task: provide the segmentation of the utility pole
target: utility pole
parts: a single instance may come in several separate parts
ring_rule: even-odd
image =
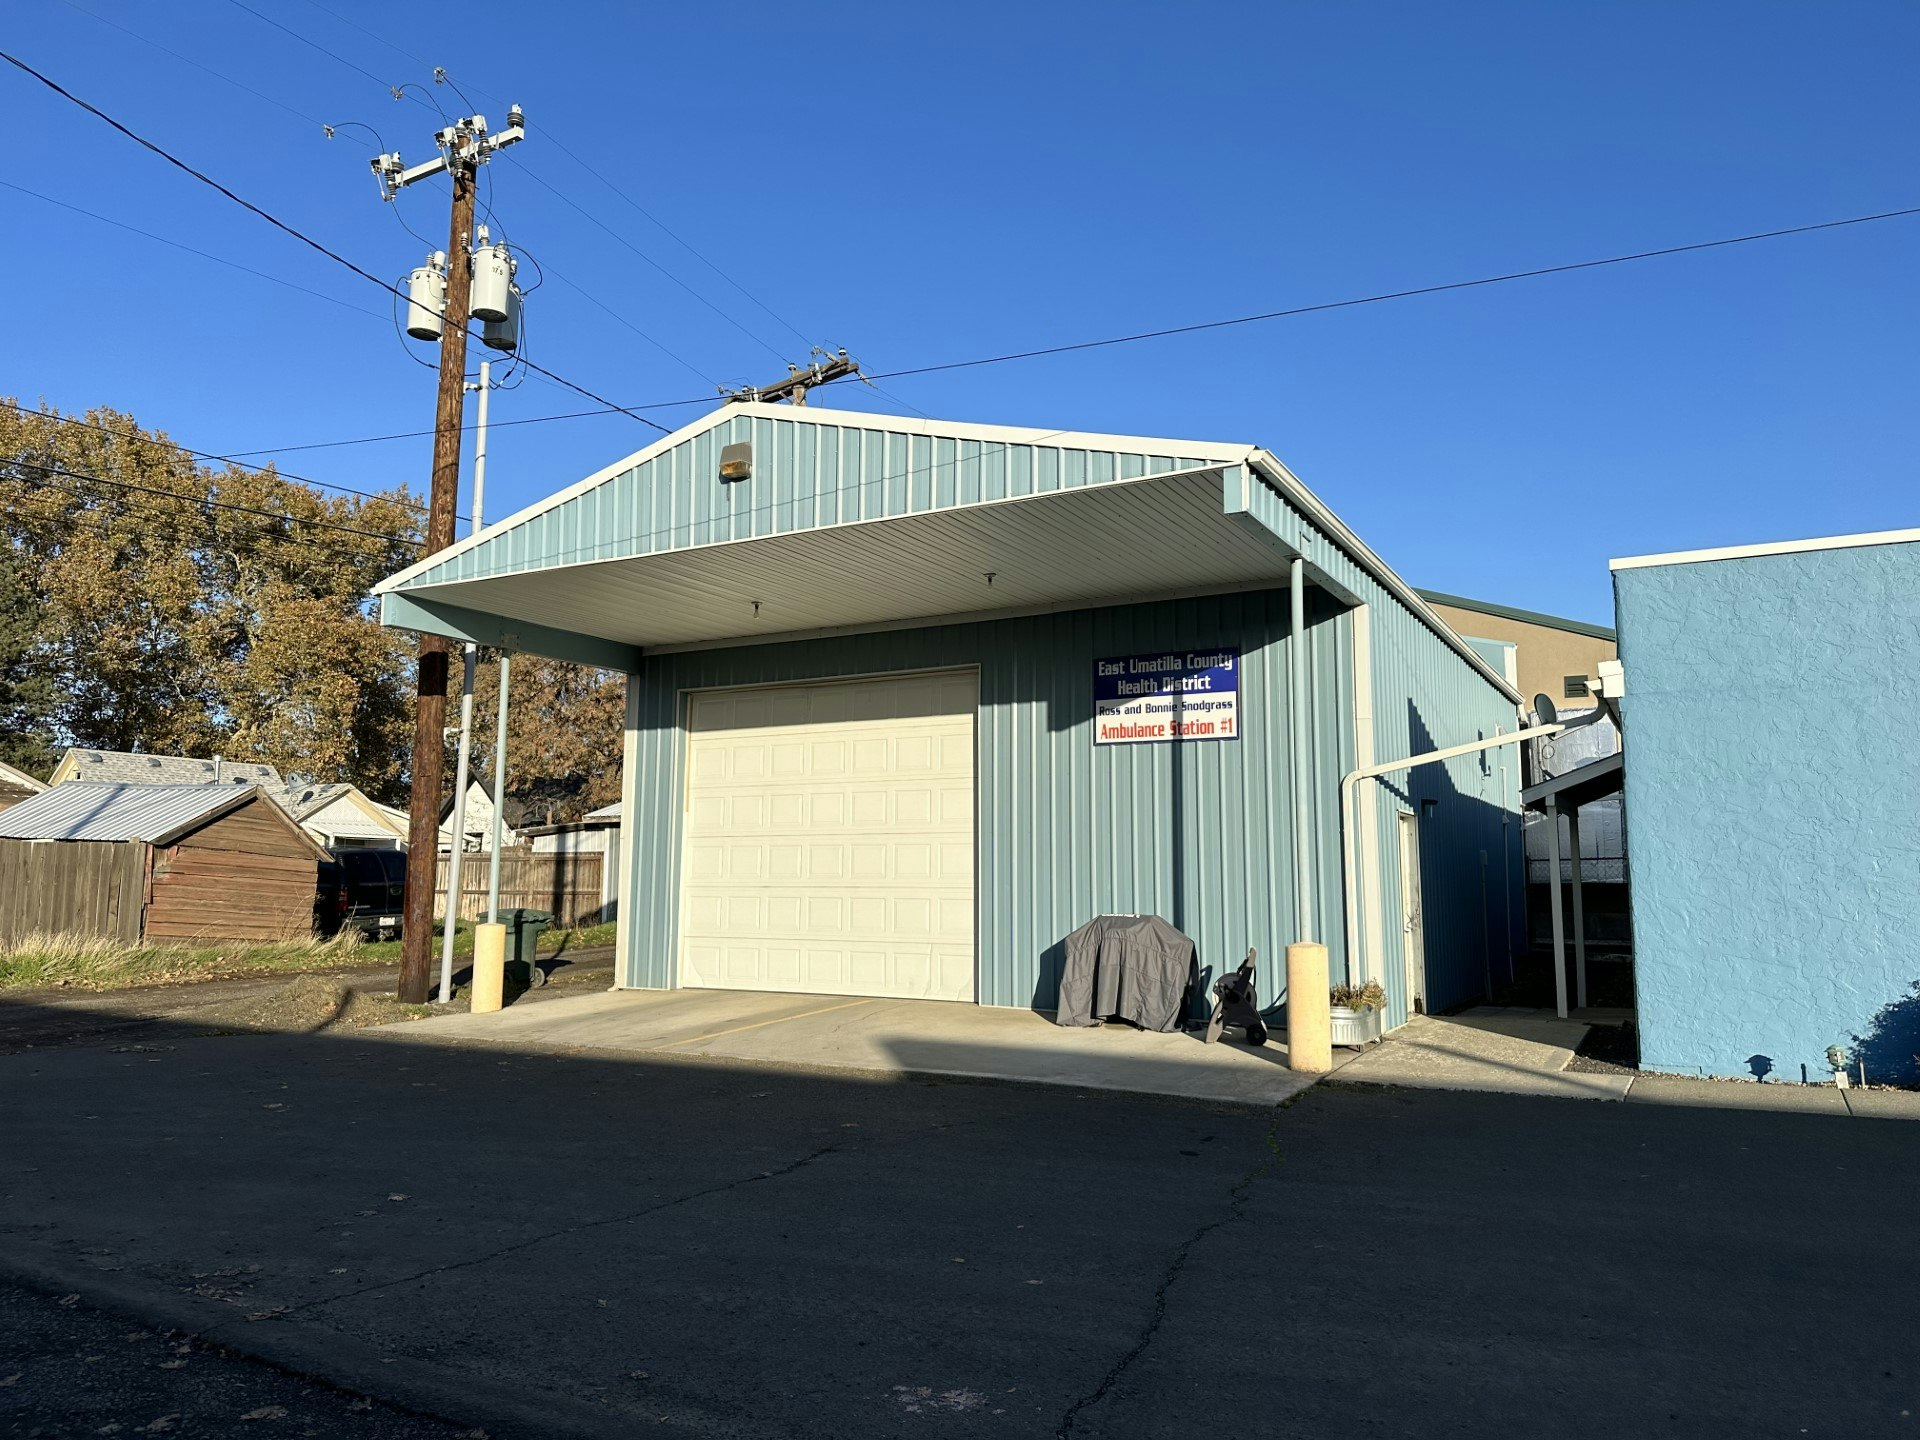
[[[430,556],[453,543],[459,477],[466,357],[473,264],[475,191],[478,167],[496,150],[524,138],[524,119],[517,105],[509,111],[507,130],[490,136],[483,116],[459,120],[436,134],[439,158],[407,169],[397,154],[375,156],[371,164],[387,201],[408,185],[444,172],[453,184],[440,343],[441,351],[427,531],[421,556]],[[407,879],[398,998],[405,1003],[425,1003],[429,993],[443,751],[449,648],[445,637],[423,634],[420,639],[414,741],[411,759],[411,793]],[[457,896],[449,893],[446,923],[450,934],[457,914]],[[457,850],[465,838],[456,834],[452,840]]]
[[[773,403],[789,399],[795,406],[805,407],[807,391],[832,381],[860,374],[859,365],[842,349],[831,355],[816,346],[813,353],[816,359],[805,369],[789,363],[790,376],[766,387],[747,387],[734,391],[721,390],[728,403],[756,402]]]

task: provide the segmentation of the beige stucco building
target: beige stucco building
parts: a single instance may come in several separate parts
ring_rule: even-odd
[[[1422,589],[1419,594],[1462,636],[1509,642],[1517,646],[1518,689],[1529,699],[1544,692],[1559,707],[1585,708],[1593,703],[1591,696],[1599,662],[1617,657],[1616,633],[1612,628]]]

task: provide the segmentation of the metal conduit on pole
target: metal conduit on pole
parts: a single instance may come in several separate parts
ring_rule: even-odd
[[[459,909],[463,898],[462,863],[465,844],[465,817],[471,753],[472,711],[477,662],[477,646],[469,641],[464,647],[454,805],[452,820],[452,844],[449,856],[446,912],[443,927],[438,1000],[448,1004],[453,997],[452,964]],[[490,361],[483,360],[479,366],[478,413],[474,466],[474,492],[469,536],[479,533],[483,513],[490,373]],[[496,788],[493,807],[496,820],[500,809],[500,798]]]

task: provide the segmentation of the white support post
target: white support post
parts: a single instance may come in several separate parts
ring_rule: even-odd
[[[1588,990],[1582,886],[1582,853],[1579,822],[1579,810],[1576,805],[1568,811],[1569,846],[1572,881],[1572,921],[1575,961],[1577,1006],[1583,1009],[1588,1006]]]
[[[490,825],[490,856],[488,898],[488,921],[494,924],[500,923],[499,900],[504,798],[506,782],[506,759],[511,653],[503,652],[500,658],[499,686],[496,719],[494,763],[494,803]]]
[[[1554,799],[1547,798],[1545,814],[1548,832],[1550,905],[1553,935],[1553,958],[1556,1002],[1556,1012],[1559,1018],[1566,1019],[1569,1015],[1565,962],[1565,933],[1562,899],[1560,829],[1558,810]]]

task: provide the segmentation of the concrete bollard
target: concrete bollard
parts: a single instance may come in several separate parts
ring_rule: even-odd
[[[470,991],[470,1013],[498,1012],[503,1008],[505,925],[496,923],[483,923],[476,927]]]
[[[1322,1074],[1332,1069],[1328,951],[1324,945],[1301,941],[1286,948],[1287,1003],[1287,1047],[1289,1067],[1296,1072]]]

